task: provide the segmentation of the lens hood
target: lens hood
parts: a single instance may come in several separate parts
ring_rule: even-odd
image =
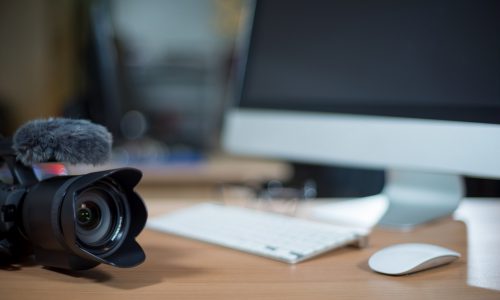
[[[131,168],[122,168],[91,173],[82,175],[53,177],[42,181],[32,186],[27,192],[22,208],[22,231],[26,239],[32,243],[36,262],[43,265],[58,268],[79,270],[91,268],[101,263],[107,264],[118,267],[133,267],[143,262],[145,258],[144,252],[135,239],[144,227],[147,219],[147,211],[143,201],[133,189],[138,183],[142,176],[141,171]]]

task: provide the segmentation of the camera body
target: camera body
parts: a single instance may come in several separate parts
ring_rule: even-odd
[[[118,267],[133,267],[145,261],[144,252],[135,239],[144,227],[147,219],[147,211],[144,203],[138,194],[133,190],[142,177],[141,171],[131,168],[122,168],[71,176],[55,176],[42,180],[38,179],[32,166],[26,166],[17,161],[8,141],[1,140],[0,148],[0,261],[10,263],[27,256],[33,255],[35,262],[45,266],[73,270],[89,269],[103,263]]]

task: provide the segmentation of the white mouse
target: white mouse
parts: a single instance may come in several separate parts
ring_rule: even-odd
[[[377,272],[390,275],[402,275],[416,272],[446,264],[453,262],[460,257],[459,253],[446,248],[430,244],[414,243],[409,243],[405,244],[399,244],[387,247],[378,251],[371,256],[368,263],[370,268]]]

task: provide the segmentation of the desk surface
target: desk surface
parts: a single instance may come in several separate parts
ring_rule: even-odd
[[[500,233],[500,201],[482,200],[464,200],[454,217],[421,227],[411,232],[399,232],[376,229],[371,236],[371,245],[366,249],[345,248],[334,251],[297,265],[289,265],[236,251],[147,230],[140,235],[139,241],[147,253],[146,263],[132,269],[119,269],[101,265],[89,271],[61,273],[48,270],[38,266],[22,266],[18,268],[0,269],[0,299],[150,299],[359,299],[384,299],[397,297],[407,299],[500,299]],[[458,251],[464,255],[460,260],[448,266],[400,277],[379,275],[369,270],[367,263],[369,256],[383,246],[409,241],[435,243]],[[148,200],[150,215],[156,215],[194,202]]]

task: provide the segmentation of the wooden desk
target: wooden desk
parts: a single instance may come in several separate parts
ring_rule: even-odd
[[[290,265],[227,249],[147,230],[140,235],[139,240],[147,254],[147,261],[138,267],[131,269],[119,269],[101,265],[89,271],[59,273],[36,266],[22,266],[18,269],[0,270],[0,299],[75,299],[221,299],[388,299],[392,298],[413,299],[500,299],[500,201],[480,200],[465,200],[455,215],[455,220],[450,219],[427,225],[409,233],[375,230],[371,237],[371,246],[364,249],[344,248],[296,265]],[[367,263],[369,256],[381,247],[392,244],[411,241],[436,243],[459,251],[463,256],[459,261],[447,266],[407,276],[393,277],[376,274],[369,270]],[[150,200],[148,204],[150,214],[154,215],[194,203],[189,202]]]

